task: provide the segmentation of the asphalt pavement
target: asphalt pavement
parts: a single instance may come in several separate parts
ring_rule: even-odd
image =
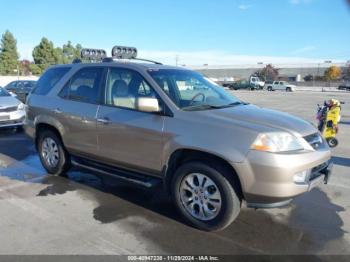
[[[247,102],[288,112],[296,115],[315,123],[316,105],[325,99],[337,98],[345,102],[339,136],[340,145],[333,151],[334,173],[330,183],[315,189],[310,192],[295,199],[290,206],[276,209],[258,210],[243,208],[237,220],[224,231],[212,233],[201,232],[186,225],[175,210],[173,205],[160,188],[150,190],[123,184],[108,177],[98,176],[77,170],[70,171],[67,177],[48,176],[41,165],[33,144],[21,131],[0,130],[0,254],[166,254],[321,254],[350,254],[350,161],[350,94],[344,93],[298,92],[293,93],[277,92],[262,92],[234,91],[233,94]]]

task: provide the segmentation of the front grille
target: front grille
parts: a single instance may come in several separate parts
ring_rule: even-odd
[[[310,181],[322,175],[327,168],[329,164],[328,160],[327,162],[325,162],[313,168],[312,168],[309,179]]]
[[[319,133],[315,133],[304,137],[305,140],[316,150],[322,148],[324,145],[324,140],[320,134]]]
[[[9,125],[13,125],[23,123],[23,119],[19,120],[12,120],[0,121],[0,127],[2,126]]]
[[[0,112],[10,112],[17,111],[17,106],[12,106],[14,107],[0,107]]]

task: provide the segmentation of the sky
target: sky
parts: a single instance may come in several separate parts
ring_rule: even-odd
[[[79,43],[86,47],[107,49],[108,54],[114,45],[122,45],[138,47],[139,56],[171,64],[176,64],[176,57],[179,64],[194,65],[208,64],[213,65],[269,63],[278,63],[321,62],[326,60],[339,61],[350,61],[350,6],[346,0],[84,0],[1,0],[0,34],[9,29],[15,36],[21,58],[32,60],[31,51],[45,36],[57,46],[61,46],[70,39],[74,44]]]

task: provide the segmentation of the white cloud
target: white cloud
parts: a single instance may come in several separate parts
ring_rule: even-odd
[[[210,66],[229,66],[236,65],[243,66],[256,65],[261,62],[265,64],[271,63],[274,64],[289,64],[312,63],[319,63],[330,58],[307,58],[303,57],[307,52],[313,50],[314,46],[307,46],[290,52],[290,56],[267,56],[245,55],[236,54],[228,52],[217,50],[187,51],[176,51],[170,50],[166,51],[148,50],[139,50],[138,57],[148,59],[155,60],[170,65],[175,65],[177,56],[178,60],[178,65],[195,66],[202,66],[207,63]],[[33,60],[31,53],[34,45],[23,45],[19,44],[18,47],[21,59],[26,59]],[[332,59],[334,63],[343,61]],[[107,47],[105,50],[109,50]]]
[[[289,3],[293,5],[306,4],[308,4],[312,2],[314,0],[289,0]]]
[[[307,53],[316,49],[314,46],[308,45],[310,46],[306,46],[295,50],[291,52],[291,53],[295,55]]]
[[[246,10],[250,8],[251,6],[252,5],[248,5],[242,4],[237,7],[241,10]]]
[[[317,63],[325,61],[322,57],[318,59],[292,56],[264,56],[242,55],[235,54],[227,52],[214,50],[200,51],[161,51],[143,50],[139,50],[139,57],[146,58],[159,61],[166,64],[174,65],[176,61],[176,57],[178,57],[178,65],[195,66],[200,66],[205,64],[212,65],[255,65],[260,62],[266,64],[270,63],[275,64],[288,64],[311,63]]]

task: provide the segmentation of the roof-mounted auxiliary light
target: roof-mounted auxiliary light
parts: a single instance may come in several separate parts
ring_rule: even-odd
[[[81,50],[81,58],[85,59],[94,60],[101,60],[107,57],[107,55],[106,51],[102,49],[97,49],[85,48]]]
[[[136,59],[137,55],[137,49],[134,47],[118,46],[114,46],[112,50],[112,56],[113,58],[122,59]]]

